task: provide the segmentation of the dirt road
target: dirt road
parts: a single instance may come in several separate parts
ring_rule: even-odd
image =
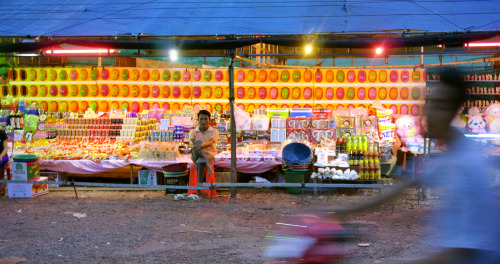
[[[194,201],[173,201],[172,195],[164,196],[164,192],[119,192],[87,191],[80,189],[78,200],[71,191],[53,191],[46,195],[29,199],[18,199],[0,198],[0,260],[12,256],[26,259],[26,263],[262,263],[269,260],[262,256],[265,249],[272,241],[265,237],[280,234],[276,222],[285,222],[290,215],[312,212],[316,208],[349,206],[360,201],[376,197],[378,193],[367,190],[349,190],[317,196],[305,195],[303,204],[301,195],[291,195],[281,190],[239,190],[237,199],[233,202],[227,193],[218,192],[219,196],[211,200],[205,199]],[[431,197],[418,205],[414,189],[409,191],[394,202],[367,213],[352,215],[343,221],[357,230],[356,238],[343,245],[351,256],[344,263],[383,263],[391,259],[410,258],[429,248],[419,243],[426,233],[421,220],[433,209],[437,200]],[[358,243],[370,243],[369,247],[359,247]],[[86,214],[79,219],[73,213]]]

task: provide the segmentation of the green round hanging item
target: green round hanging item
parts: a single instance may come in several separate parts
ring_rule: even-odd
[[[8,68],[4,66],[5,67],[0,67],[0,75],[4,75],[8,73]]]
[[[93,102],[90,104],[90,108],[92,108],[94,112],[97,112],[97,102]]]
[[[355,94],[355,90],[353,88],[349,88],[346,95],[348,99],[352,100],[354,98]]]
[[[217,112],[222,112],[222,105],[216,105],[215,109],[216,109]]]
[[[173,80],[176,81],[180,80],[180,72],[179,71],[175,71],[173,74]]]
[[[59,79],[62,80],[66,80],[67,78],[67,72],[64,70],[62,70],[59,74]]]
[[[171,76],[169,71],[164,71],[162,74],[162,79],[165,81],[171,80],[170,79]]]
[[[289,79],[289,75],[288,71],[283,71],[282,74],[281,78],[283,82],[287,82]]]
[[[204,80],[206,81],[210,81],[211,79],[211,71],[206,71],[203,76],[204,76]]]
[[[97,80],[98,74],[97,69],[96,71],[95,69],[91,71],[91,79],[93,80]]]
[[[121,107],[121,109],[127,109],[128,111],[129,107],[129,104],[126,102],[124,102]]]
[[[283,99],[288,99],[289,95],[289,89],[285,87],[285,89],[284,87],[281,91],[281,95]]]
[[[300,72],[298,71],[294,71],[293,75],[293,79],[296,83],[297,82],[300,80]]]
[[[129,76],[129,74],[128,70],[124,70],[121,72],[121,76],[122,80],[128,80]]]
[[[24,118],[24,131],[33,132],[37,130],[38,117],[34,115],[26,115]]]
[[[88,90],[87,86],[84,85],[80,87],[79,92],[80,96],[87,96],[88,92]]]
[[[412,91],[412,98],[416,100],[417,99],[420,97],[420,90],[417,88],[413,88]]]
[[[337,74],[337,78],[338,82],[343,82],[344,80],[344,72],[342,71],[338,71]]]

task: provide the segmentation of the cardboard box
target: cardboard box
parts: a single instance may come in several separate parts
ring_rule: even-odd
[[[157,177],[157,173],[156,171],[146,170],[139,170],[138,173],[138,184],[143,185],[158,185]]]
[[[221,172],[214,172],[215,182],[216,183],[230,183],[231,181],[231,172],[229,171],[225,171]]]
[[[289,113],[289,109],[287,108],[271,108],[267,110],[267,115],[269,118],[278,117],[283,118],[287,118],[290,116]]]
[[[217,184],[218,183],[231,183],[231,172],[229,171],[223,171],[221,172],[214,172],[215,184],[216,186]],[[218,187],[219,190],[228,190],[231,188],[229,187]],[[236,183],[237,181],[237,179],[235,179]],[[236,177],[237,178],[237,175],[235,175]]]
[[[331,117],[332,113],[332,110],[330,109],[313,109],[313,117],[320,118],[327,118]]]
[[[48,184],[37,184],[35,180],[33,184],[15,183],[8,183],[7,185],[9,198],[30,198],[42,195],[48,193]],[[38,180],[42,181],[46,181],[49,179],[45,177],[42,177]]]
[[[290,109],[290,117],[312,117],[312,109],[310,108],[292,108],[294,109]]]

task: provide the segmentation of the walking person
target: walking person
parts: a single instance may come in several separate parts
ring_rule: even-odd
[[[7,140],[8,138],[6,132],[3,127],[0,127],[0,179],[4,180],[5,174],[5,168],[8,162],[9,162],[9,158],[7,154],[8,150],[7,144]],[[6,183],[0,183],[0,196],[4,196],[6,193]]]

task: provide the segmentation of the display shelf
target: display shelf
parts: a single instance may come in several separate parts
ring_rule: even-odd
[[[500,93],[468,93],[465,95],[485,95],[496,96],[500,95]]]
[[[365,184],[382,183],[382,181],[380,180],[369,180],[365,179],[351,180],[340,180],[328,179],[324,179],[320,182],[319,183],[318,179],[313,179],[312,182],[313,183],[333,184],[337,183],[340,184],[345,184],[349,183],[354,184]]]
[[[499,82],[500,84],[500,80],[462,80],[465,82],[494,82],[492,83]],[[440,81],[441,80],[428,80],[425,82],[432,82],[430,83],[434,82],[436,83]]]

